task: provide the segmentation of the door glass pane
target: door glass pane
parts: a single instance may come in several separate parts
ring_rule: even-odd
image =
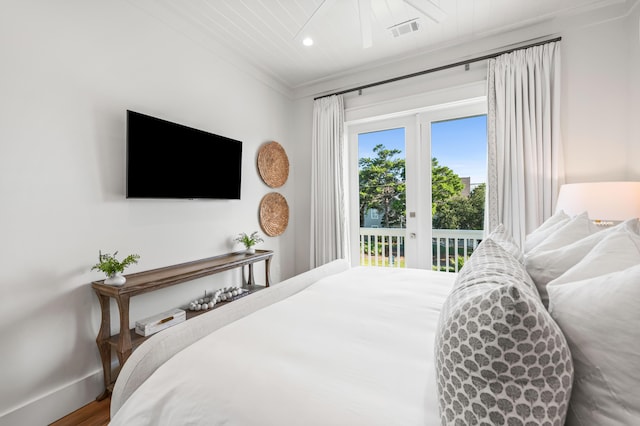
[[[397,128],[358,134],[358,158],[359,184],[360,264],[367,266],[404,267],[404,246],[406,219],[405,143],[405,128]]]
[[[486,115],[475,116],[431,123],[432,189],[432,250],[432,269],[454,272],[459,270],[481,240],[483,236],[485,196],[487,169]]]

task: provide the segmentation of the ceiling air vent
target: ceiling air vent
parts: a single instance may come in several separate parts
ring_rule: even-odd
[[[391,32],[394,37],[399,37],[419,30],[418,18],[414,18],[416,19],[409,20],[392,26],[387,29]]]

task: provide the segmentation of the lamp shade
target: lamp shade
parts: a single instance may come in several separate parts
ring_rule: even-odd
[[[556,211],[562,210],[569,215],[576,215],[587,211],[589,218],[593,220],[612,221],[622,221],[632,218],[640,218],[640,182],[595,182],[591,183],[574,183],[561,186],[556,207]]]

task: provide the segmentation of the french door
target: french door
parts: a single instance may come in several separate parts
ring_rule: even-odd
[[[413,264],[414,242],[407,233],[410,226],[407,211],[413,208],[414,197],[407,182],[413,179],[414,167],[408,167],[408,159],[415,156],[416,144],[419,132],[415,117],[402,117],[349,126],[348,134],[350,166],[350,202],[351,257],[353,265],[396,267],[404,267]]]
[[[369,122],[348,125],[349,158],[351,254],[352,264],[369,266],[406,267],[429,269],[438,265],[439,259],[444,259],[449,268],[449,253],[466,253],[467,242],[458,247],[458,234],[449,232],[453,237],[440,239],[441,229],[434,238],[433,230],[434,192],[432,185],[432,170],[434,154],[446,156],[445,164],[438,162],[438,170],[445,166],[455,171],[457,165],[465,162],[475,164],[486,163],[486,126],[480,136],[485,138],[480,150],[472,150],[457,138],[470,139],[464,132],[472,127],[476,133],[481,126],[469,125],[474,117],[486,117],[486,103],[481,98],[466,102],[459,102],[396,118],[375,120]],[[465,184],[464,192],[468,195],[470,185],[479,183],[477,177],[467,176],[470,167],[459,169]],[[435,200],[439,197],[438,185],[435,186]],[[476,157],[470,161],[469,155]]]

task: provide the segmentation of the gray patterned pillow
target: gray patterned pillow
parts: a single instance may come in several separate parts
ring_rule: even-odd
[[[504,224],[500,224],[487,236],[500,245],[503,249],[514,257],[518,261],[523,264],[525,263],[524,253],[514,239],[512,235],[506,228]]]
[[[491,278],[496,276],[496,274],[513,278],[520,282],[531,290],[534,295],[538,295],[538,290],[522,262],[504,249],[502,245],[494,241],[492,237],[484,239],[476,249],[460,271],[454,286],[454,291],[460,291],[461,288],[466,287],[480,283],[485,283],[487,277]]]
[[[436,336],[435,349],[437,381],[441,420],[443,425],[506,425],[515,426],[564,425],[572,385],[573,367],[567,343],[560,330],[542,304],[531,280],[522,279],[522,271],[510,270],[514,265],[523,266],[493,241],[485,240],[465,265],[442,309]]]

